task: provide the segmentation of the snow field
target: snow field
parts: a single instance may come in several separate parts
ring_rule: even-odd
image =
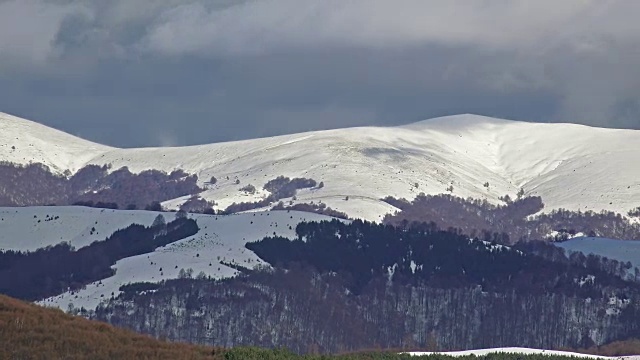
[[[30,207],[14,208],[0,207],[0,250],[33,251],[39,248],[66,242],[77,248],[89,245],[94,241],[101,241],[119,229],[125,228],[133,223],[149,226],[159,213],[139,210],[116,210],[74,206],[44,206],[40,207]],[[175,213],[162,213],[167,221],[172,221],[175,217]]]

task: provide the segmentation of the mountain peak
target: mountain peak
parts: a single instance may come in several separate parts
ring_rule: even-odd
[[[0,151],[3,155],[1,160],[19,164],[36,163],[41,163],[51,167],[53,171],[62,172],[69,170],[73,172],[82,167],[87,161],[100,154],[112,149],[107,146],[91,142],[53,128],[35,122],[2,112],[0,112]]]

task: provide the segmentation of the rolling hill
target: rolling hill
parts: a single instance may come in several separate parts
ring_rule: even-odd
[[[229,359],[297,359],[302,357],[280,350],[261,350],[250,348],[225,349],[163,341],[122,329],[103,323],[65,314],[57,310],[44,308],[0,295],[0,358],[11,358],[49,359],[53,358],[78,359],[206,359],[216,360]],[[637,360],[638,356],[611,357],[587,355],[578,353],[519,348],[496,348],[457,352],[438,352],[437,359],[448,354],[451,358],[469,355],[483,356],[500,353],[522,354],[524,358],[537,359],[538,357],[525,357],[532,354],[549,355],[590,359],[614,359]],[[306,359],[373,359],[374,353],[348,354],[340,356],[304,357]],[[426,352],[409,353],[417,358],[437,358]],[[394,357],[389,353],[380,353],[376,356],[392,359],[408,358],[400,355]]]
[[[57,173],[74,172],[88,164],[111,164],[113,170],[125,166],[134,172],[155,169],[169,172],[178,168],[197,175],[199,184],[206,188],[200,195],[206,199],[216,201],[219,210],[233,203],[259,201],[269,194],[262,187],[266,182],[279,176],[310,178],[324,183],[324,188],[300,190],[294,203],[321,202],[352,217],[376,221],[397,209],[379,199],[388,196],[411,199],[421,192],[428,194],[448,193],[465,198],[470,197],[499,203],[501,195],[513,196],[522,189],[525,195],[541,195],[547,210],[562,208],[573,210],[611,210],[624,214],[640,205],[640,167],[633,165],[640,150],[640,131],[597,128],[571,124],[526,123],[466,114],[433,119],[398,127],[365,127],[311,132],[257,139],[183,147],[119,149],[92,143],[30,121],[0,113],[0,142],[5,150],[0,153],[0,160],[21,164],[41,162]],[[163,202],[164,207],[175,208],[187,200],[187,196]],[[250,184],[258,188],[254,194],[243,192],[240,188]],[[205,185],[213,175],[217,180],[216,185]]]
[[[39,303],[67,310],[70,304],[76,308],[94,309],[99,302],[119,294],[121,285],[133,282],[155,282],[177,278],[181,270],[192,269],[194,277],[201,272],[205,275],[217,279],[236,275],[237,271],[232,264],[250,268],[262,263],[256,255],[243,246],[249,241],[255,241],[267,236],[277,235],[291,238],[295,236],[295,226],[302,221],[320,221],[332,218],[310,213],[290,211],[272,211],[221,216],[190,214],[197,222],[200,229],[197,234],[157,249],[151,253],[124,258],[115,264],[116,275],[93,283],[76,292],[67,292]],[[175,213],[162,213],[136,210],[132,211],[89,208],[76,206],[70,207],[51,207],[0,208],[0,250],[33,251],[39,248],[55,245],[64,241],[77,248],[81,248],[95,241],[101,241],[117,230],[133,224],[150,225],[160,213],[168,221],[175,219]]]

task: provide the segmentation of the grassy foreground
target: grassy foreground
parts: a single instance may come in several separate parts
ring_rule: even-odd
[[[167,342],[102,323],[66,314],[60,310],[41,307],[0,295],[0,359],[131,359],[250,360],[379,360],[424,359],[435,360],[452,359],[452,357],[438,354],[434,355],[415,357],[395,352],[367,352],[337,355],[297,355],[282,349],[264,349],[245,347],[226,349]],[[622,341],[598,348],[587,349],[585,352],[614,356],[628,354],[640,354],[640,340]],[[481,358],[488,360],[549,360],[550,356],[514,354],[491,354]],[[454,359],[463,360],[476,359],[475,355]],[[553,356],[554,360],[572,359],[568,357]]]
[[[165,342],[129,331],[117,328],[104,323],[92,321],[79,317],[68,315],[60,310],[45,308],[0,295],[0,359],[163,359],[224,360],[225,350],[199,346]]]

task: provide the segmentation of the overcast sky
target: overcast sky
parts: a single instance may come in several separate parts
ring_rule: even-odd
[[[640,128],[640,0],[583,0],[255,0],[111,0],[66,1],[62,0],[0,0],[0,110],[49,125],[94,141],[116,146],[187,145],[348,126],[405,124],[441,115],[472,113],[529,121],[570,122],[610,127]]]

